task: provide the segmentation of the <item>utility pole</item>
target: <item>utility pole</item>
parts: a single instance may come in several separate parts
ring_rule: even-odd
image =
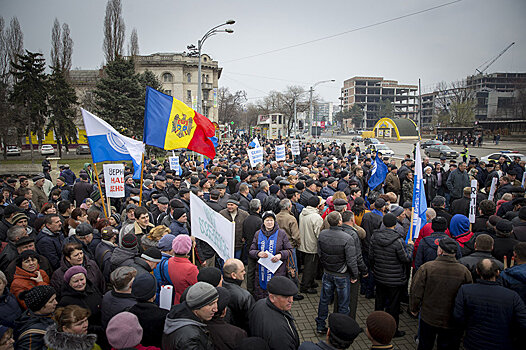
[[[298,134],[298,129],[297,112],[297,107],[296,100],[297,102],[297,97],[295,97],[294,100],[294,127],[295,133],[294,138],[296,138]]]
[[[419,103],[418,120],[418,124],[419,140],[421,140],[422,131],[421,126],[421,121],[422,117],[421,112],[422,114],[422,106],[421,87],[421,80],[419,77]]]

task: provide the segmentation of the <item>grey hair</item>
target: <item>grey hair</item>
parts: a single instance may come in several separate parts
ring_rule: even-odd
[[[27,231],[26,228],[19,226],[15,225],[11,227],[10,227],[7,232],[7,238],[12,242],[19,240],[17,239],[23,236],[26,235]]]
[[[269,185],[268,181],[264,180],[260,183],[260,188],[262,189],[268,187],[269,187]]]
[[[285,210],[289,208],[290,206],[291,208],[291,201],[288,199],[286,198],[281,200],[279,205],[281,210]]]
[[[261,202],[260,200],[256,198],[257,199],[252,199],[249,203],[249,210],[252,211],[257,211],[260,207],[261,209]]]
[[[6,289],[7,287],[7,279],[4,273],[5,272],[0,271],[0,280],[4,285]]]

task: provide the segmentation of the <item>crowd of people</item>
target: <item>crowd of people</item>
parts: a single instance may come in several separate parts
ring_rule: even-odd
[[[5,176],[0,178],[0,349],[273,349],[347,349],[363,331],[370,349],[394,349],[393,340],[407,334],[400,326],[400,316],[417,318],[417,328],[408,330],[420,349],[459,349],[462,342],[465,349],[520,349],[525,345],[526,315],[526,199],[520,181],[526,165],[519,157],[510,163],[504,158],[486,164],[473,157],[467,162],[422,159],[427,207],[425,224],[420,230],[411,228],[415,162],[408,154],[401,161],[360,149],[360,144],[302,142],[300,155],[293,155],[287,143],[285,161],[275,161],[275,146],[285,141],[261,139],[265,161],[251,168],[247,154],[247,140],[238,138],[219,143],[216,158],[204,164],[183,152],[179,155],[180,173],[152,156],[144,161],[142,188],[129,166],[125,167],[125,197],[106,200],[102,173],[98,180],[89,163],[76,175],[66,163],[55,180],[47,170],[35,176]],[[192,236],[190,201],[191,192],[235,226],[235,255],[224,262],[208,243]],[[307,294],[320,295],[315,323],[320,342],[302,341],[291,308]],[[390,170],[382,183],[371,189],[368,184],[377,156]],[[374,300],[375,310],[362,320],[357,319],[359,294]],[[468,222],[472,179],[478,182],[475,223]],[[172,298],[169,308],[159,306],[162,286],[171,286]],[[282,262],[274,273],[258,262],[271,254],[273,263]],[[490,190],[494,178],[498,179],[494,193]]]

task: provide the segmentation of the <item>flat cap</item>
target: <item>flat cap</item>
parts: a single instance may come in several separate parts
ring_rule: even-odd
[[[347,315],[339,313],[331,313],[328,318],[328,324],[330,329],[330,333],[340,339],[344,341],[352,342],[363,330],[354,319]]]
[[[298,293],[298,289],[295,283],[288,278],[283,276],[274,276],[268,283],[267,287],[267,291],[272,294],[284,296],[293,296]]]
[[[169,204],[169,201],[167,197],[163,196],[162,196],[158,198],[158,203],[163,204]]]

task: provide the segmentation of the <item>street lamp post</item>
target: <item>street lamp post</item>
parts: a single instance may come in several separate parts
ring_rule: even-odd
[[[315,87],[320,84],[324,83],[335,82],[334,78],[330,80],[319,81],[317,82],[312,86],[311,85],[309,92],[310,92],[309,105],[309,114],[308,121],[307,125],[309,125],[313,118],[312,117],[313,115],[312,106],[313,92]],[[317,130],[317,126],[315,122],[314,125],[316,128],[316,132]],[[314,136],[315,138],[317,135],[317,131]]]
[[[198,40],[198,45],[197,49],[198,53],[198,80],[197,103],[197,112],[203,115],[202,108],[202,85],[201,66],[202,68],[201,59],[201,52],[204,42],[210,37],[218,33],[224,32],[230,34],[234,32],[231,28],[223,29],[219,30],[217,29],[226,25],[232,25],[236,22],[233,20],[228,20],[228,21],[212,28],[206,32],[200,40]],[[196,48],[192,45],[187,48],[192,49]]]

